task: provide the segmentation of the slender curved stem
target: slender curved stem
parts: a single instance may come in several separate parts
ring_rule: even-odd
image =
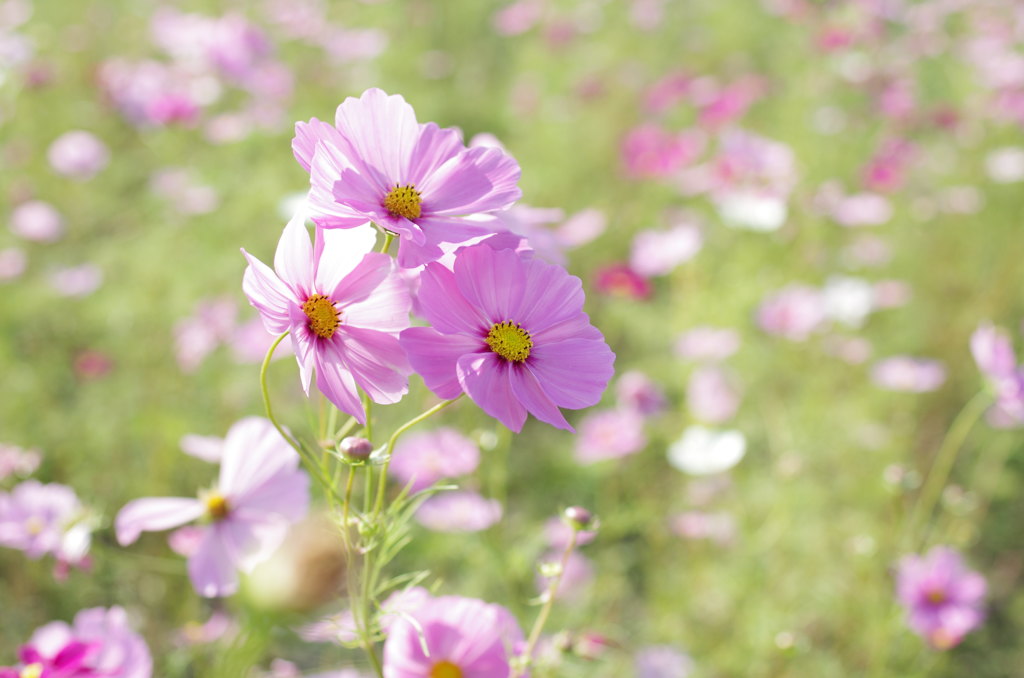
[[[920,522],[929,518],[934,510],[942,490],[948,479],[959,452],[972,428],[990,404],[990,396],[985,392],[980,392],[965,405],[953,422],[936,455],[911,514],[907,524],[905,538],[912,540]]]
[[[374,510],[375,517],[379,514],[383,507],[389,463],[395,445],[401,435],[414,426],[444,409],[461,398],[463,393],[455,398],[441,402],[400,426],[391,436],[388,441],[385,453],[385,461],[381,468],[377,494]]]
[[[384,234],[384,239],[380,251],[382,253],[388,253],[389,248],[394,238],[394,235],[385,229]]]
[[[557,591],[568,563],[569,558],[577,543],[578,530],[573,529],[565,550],[562,555],[558,572],[550,580],[545,595],[544,603],[530,632],[526,646],[522,655],[527,663],[531,661],[535,647],[552,609]]]

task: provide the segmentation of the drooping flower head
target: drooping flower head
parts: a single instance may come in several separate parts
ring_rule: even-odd
[[[299,457],[268,420],[251,416],[238,422],[228,432],[224,441],[219,480],[215,488],[201,492],[199,498],[146,498],[134,500],[121,509],[115,523],[118,542],[123,545],[133,543],[143,531],[157,531],[172,528],[200,518],[206,523],[195,529],[196,542],[190,550],[188,573],[197,592],[206,597],[233,595],[238,585],[237,569],[249,572],[259,563],[267,559],[282,542],[290,525],[304,517],[308,508],[308,477],[299,468]]]
[[[966,568],[961,556],[951,548],[938,546],[932,549],[924,556],[906,556],[900,561],[897,584],[897,594],[907,613],[907,624],[936,649],[948,649],[958,644],[966,634],[979,626],[984,620],[984,600],[987,587],[984,577]]]
[[[584,298],[581,282],[560,267],[535,259],[522,258],[511,250],[494,250],[485,244],[464,248],[457,253],[452,271],[436,263],[428,264],[421,276],[420,305],[431,326],[406,329],[400,339],[413,366],[436,395],[449,400],[464,392],[484,410],[514,431],[520,431],[528,413],[558,428],[573,430],[558,408],[580,409],[596,404],[612,375],[614,355],[582,309]]]
[[[297,123],[293,149],[296,159],[311,175],[310,205],[312,219],[322,228],[353,228],[371,222],[400,236],[398,261],[404,267],[414,267],[439,258],[441,242],[459,242],[497,230],[491,222],[464,219],[468,216],[490,213],[507,208],[522,195],[517,185],[520,174],[518,163],[499,148],[482,146],[466,149],[458,129],[441,129],[435,123],[418,124],[413,108],[399,95],[390,96],[378,89],[368,89],[359,99],[347,98],[337,109],[335,126],[314,118],[307,123]]]
[[[49,623],[37,629],[27,644],[20,649],[19,656],[21,667],[0,668],[0,678],[150,678],[152,671],[152,660],[148,647],[141,637],[130,628],[125,610],[119,607],[86,609],[77,613],[72,626],[60,621]]]
[[[275,257],[273,270],[243,250],[249,264],[243,279],[243,288],[252,305],[258,309],[267,330],[275,335],[289,331],[300,369],[301,382],[307,394],[314,367],[318,389],[341,410],[365,423],[365,413],[357,389],[363,389],[375,403],[396,403],[407,391],[410,368],[396,335],[409,326],[410,299],[406,285],[398,275],[393,259],[385,254],[370,252],[375,235],[368,227],[357,231],[317,231],[316,244],[312,247],[301,211],[285,227]]]
[[[384,646],[384,678],[509,678],[514,675],[509,663],[523,638],[519,625],[510,612],[501,606],[474,599],[452,596],[446,596],[425,600],[419,607],[393,623]]]

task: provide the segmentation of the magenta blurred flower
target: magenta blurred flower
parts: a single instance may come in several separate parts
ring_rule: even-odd
[[[863,184],[870,190],[883,193],[890,193],[899,189],[905,181],[910,161],[913,157],[914,149],[910,142],[903,139],[894,138],[884,141],[863,171]]]
[[[189,575],[196,591],[207,598],[234,594],[238,586],[237,570],[249,572],[260,562],[267,559],[282,542],[290,525],[304,517],[308,507],[308,478],[299,468],[299,457],[268,420],[251,416],[234,424],[225,437],[219,481],[214,489],[200,493],[200,498],[146,498],[133,500],[120,510],[115,522],[117,538],[121,546],[134,542],[142,531],[161,531],[202,518],[208,521],[200,530],[199,542],[189,557]]]
[[[630,261],[630,268],[639,274],[648,278],[667,274],[674,270],[677,266],[690,260],[700,251],[703,245],[703,236],[700,227],[691,223],[680,223],[667,230],[658,230],[650,229],[641,231],[634,237]]]
[[[693,78],[685,72],[676,71],[667,74],[657,81],[646,90],[644,97],[647,110],[653,113],[661,113],[671,109],[685,98],[690,91]]]
[[[822,326],[826,318],[823,296],[817,289],[803,285],[790,285],[764,299],[757,312],[757,322],[761,329],[770,334],[783,337],[792,341],[804,341]]]
[[[444,491],[429,498],[416,510],[415,517],[418,522],[430,530],[441,532],[475,532],[487,529],[499,521],[503,514],[502,506],[497,500],[487,499],[474,492],[468,491]]]
[[[987,586],[984,578],[966,567],[960,554],[948,547],[938,546],[933,548],[924,556],[909,555],[900,560],[897,578],[897,595],[907,614],[907,622],[911,629],[936,649],[945,650],[956,646],[966,634],[981,625],[985,618],[984,603]]]
[[[43,242],[54,242],[63,236],[65,228],[63,217],[53,206],[48,203],[37,200],[33,200],[21,204],[15,207],[10,216],[9,227],[14,234],[27,240]]]
[[[637,300],[645,300],[650,298],[653,292],[653,288],[649,280],[635,271],[627,264],[612,264],[601,267],[595,272],[594,286],[597,292],[605,295]]]
[[[696,668],[693,660],[687,655],[674,647],[666,645],[654,645],[640,649],[634,656],[635,678],[688,678]]]
[[[879,386],[888,390],[913,392],[917,393],[933,391],[937,389],[946,381],[946,371],[943,365],[939,361],[908,356],[894,356],[875,363],[871,371],[871,379]]]
[[[511,678],[514,674],[509,664],[523,640],[523,635],[515,618],[503,607],[474,599],[450,596],[429,599],[418,609],[395,621],[384,644],[384,677],[392,678]]]
[[[29,558],[36,559],[48,554],[55,556],[59,563],[76,566],[85,566],[89,548],[92,526],[87,518],[86,512],[75,493],[69,486],[53,483],[44,485],[35,480],[27,480],[14,487],[10,493],[0,493],[0,545],[24,551]]]
[[[465,149],[458,129],[440,129],[435,123],[419,124],[412,108],[400,95],[389,96],[379,89],[369,89],[358,99],[348,98],[337,108],[336,127],[314,118],[307,123],[297,123],[292,146],[296,159],[311,175],[310,206],[312,219],[322,228],[355,228],[371,222],[400,236],[398,260],[402,267],[414,267],[439,258],[441,242],[459,242],[496,231],[492,221],[466,218],[506,209],[522,194],[517,186],[520,170],[515,160],[493,145]]]
[[[741,343],[740,335],[736,330],[729,328],[720,328],[708,326],[697,326],[680,335],[677,339],[674,347],[676,355],[685,360],[700,362],[718,362],[726,359],[738,351]]]
[[[35,449],[26,449],[10,444],[0,443],[0,481],[12,475],[22,476],[29,475],[37,469],[41,460],[41,453]]]
[[[37,629],[27,644],[20,649],[19,656],[21,667],[0,668],[0,678],[149,678],[152,674],[152,659],[145,641],[130,628],[125,611],[121,607],[103,608],[82,609],[75,617],[73,625],[58,621],[49,623]]]
[[[589,464],[605,460],[622,458],[639,452],[646,446],[647,440],[644,430],[644,418],[633,411],[622,409],[597,411],[587,414],[580,423],[580,434],[576,441],[574,458],[580,463]]]
[[[621,152],[622,159],[627,175],[636,178],[660,178],[670,176],[695,160],[703,150],[705,143],[705,135],[698,130],[688,130],[681,132],[671,132],[653,123],[647,123],[634,128],[628,132],[622,143]]]
[[[100,65],[98,71],[99,83],[107,97],[131,123],[144,127],[168,125],[176,123],[191,124],[197,120],[203,106],[210,104],[220,95],[220,85],[207,77],[199,77],[176,65],[169,65],[151,60],[132,62],[120,59],[110,59]]]
[[[464,392],[487,413],[519,433],[529,413],[555,427],[573,431],[558,408],[581,409],[597,404],[612,375],[614,355],[582,309],[584,297],[580,280],[559,267],[536,259],[524,259],[511,250],[496,250],[486,245],[475,245],[458,251],[453,272],[436,263],[429,263],[422,274],[419,298],[422,312],[432,327],[413,327],[401,333],[401,341],[415,370],[438,397],[451,399]]]
[[[686,396],[687,406],[696,419],[711,424],[722,423],[732,418],[739,408],[742,398],[741,391],[736,378],[722,367],[714,366],[702,366],[693,371],[687,385]]]
[[[415,433],[401,439],[394,449],[389,470],[402,485],[411,484],[410,492],[417,492],[444,478],[454,478],[472,473],[479,465],[479,449],[476,443],[452,428],[439,428],[432,431]]]
[[[636,370],[632,370],[621,374],[617,380],[616,389],[616,397],[621,408],[635,412],[641,416],[650,417],[661,413],[665,408],[667,401],[663,389],[642,372]]]
[[[63,175],[81,180],[89,179],[106,167],[110,158],[109,150],[103,142],[90,132],[79,130],[74,130],[66,133],[57,138],[50,146],[48,150],[48,159],[54,170]]]
[[[311,246],[301,211],[285,227],[274,259],[275,271],[242,250],[249,264],[244,274],[243,288],[251,303],[260,313],[268,331],[276,335],[288,331],[298,361],[302,386],[308,395],[312,373],[315,367],[317,388],[338,408],[365,423],[365,414],[358,390],[363,389],[375,403],[397,403],[408,390],[409,364],[396,336],[409,325],[410,299],[406,285],[398,275],[391,256],[371,252],[375,236],[373,230],[331,231],[317,230],[315,246]]]

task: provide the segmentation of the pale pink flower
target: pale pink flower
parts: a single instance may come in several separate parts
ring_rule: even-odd
[[[9,225],[10,229],[14,234],[27,240],[43,242],[53,242],[60,239],[64,235],[65,227],[64,220],[60,213],[50,204],[39,200],[34,200],[20,204],[14,208],[10,216]]]
[[[402,438],[394,449],[389,470],[402,485],[410,485],[410,492],[417,492],[444,478],[453,478],[474,473],[479,463],[479,449],[477,444],[454,429],[445,427],[430,431],[414,433]]]
[[[652,277],[668,274],[681,264],[691,260],[703,247],[703,233],[697,224],[683,222],[665,230],[648,229],[641,231],[634,237],[629,266],[641,276]]]
[[[674,348],[676,355],[685,360],[697,362],[718,362],[726,359],[738,351],[742,340],[738,332],[730,328],[720,328],[709,326],[699,326],[686,331],[677,338]]]
[[[634,658],[635,672],[635,678],[688,678],[696,668],[695,662],[687,655],[674,647],[666,645],[657,645],[643,648],[637,652]]]
[[[732,418],[738,409],[742,398],[737,379],[723,368],[716,366],[703,366],[697,368],[691,375],[687,385],[686,398],[688,408],[695,418],[701,421],[714,424],[722,423]]]
[[[616,397],[621,408],[633,411],[645,417],[650,417],[661,413],[665,408],[667,401],[663,389],[645,374],[636,370],[632,370],[622,373],[619,377],[616,384]]]
[[[705,143],[705,135],[698,130],[688,130],[680,132],[671,132],[653,123],[647,123],[631,129],[623,140],[621,147],[622,162],[628,175],[635,178],[660,178],[670,176],[695,160],[703,150]]]
[[[817,289],[803,285],[791,285],[765,298],[757,312],[757,322],[761,329],[770,334],[780,336],[793,341],[804,341],[820,328],[826,319],[823,296]]]
[[[109,150],[103,142],[90,132],[79,130],[74,130],[66,133],[57,138],[48,149],[48,159],[52,167],[60,174],[81,180],[89,179],[106,167],[110,158]]]
[[[268,420],[251,416],[236,423],[225,436],[219,480],[214,490],[201,493],[199,498],[147,498],[134,500],[121,509],[115,521],[118,542],[123,545],[133,543],[142,532],[165,530],[205,517],[209,524],[192,529],[199,542],[189,550],[189,575],[196,591],[207,598],[234,594],[238,586],[238,570],[248,572],[271,555],[283,541],[290,525],[306,515],[309,501],[307,475],[299,469],[299,457]]]
[[[82,297],[90,295],[100,287],[103,281],[103,272],[99,267],[93,264],[88,263],[75,266],[54,270],[48,277],[50,286],[59,294],[67,297]]]
[[[728,545],[734,542],[737,534],[737,528],[735,520],[731,514],[723,512],[688,511],[672,517],[671,528],[674,534],[685,539],[711,541],[720,545]]]
[[[596,291],[604,295],[636,300],[647,300],[653,295],[653,287],[649,280],[632,269],[627,263],[605,265],[595,272],[594,287]]]
[[[576,535],[576,545],[581,546],[592,542],[598,533],[593,530],[577,530],[560,517],[553,517],[545,522],[543,531],[545,540],[549,547],[555,552],[564,551],[573,533]]]
[[[84,508],[75,493],[70,487],[54,483],[44,485],[35,480],[27,480],[14,487],[10,493],[0,493],[0,545],[24,551],[29,558],[36,559],[48,554],[55,556],[58,561],[77,566],[84,565],[90,543],[90,535],[92,528]]]
[[[475,532],[487,529],[499,521],[503,513],[502,506],[497,500],[487,499],[474,492],[468,491],[443,491],[429,498],[416,510],[415,519],[422,525],[431,530],[441,532]]]
[[[595,579],[595,572],[594,567],[590,560],[574,550],[569,556],[561,573],[561,578],[555,593],[555,598],[559,600],[577,600],[588,593]],[[551,564],[560,563],[564,552],[557,550],[553,550],[546,553],[539,561],[543,564]],[[535,581],[536,588],[539,593],[545,593],[552,578],[539,573]]]
[[[617,459],[637,453],[646,446],[647,440],[644,431],[644,419],[636,413],[626,410],[616,409],[591,412],[586,415],[580,423],[580,429],[575,446],[575,458],[579,463],[588,464],[610,459]]]
[[[37,469],[41,461],[41,453],[35,449],[26,449],[13,445],[0,443],[0,481],[11,476],[24,476],[29,475]]]
[[[878,362],[872,367],[871,378],[879,386],[888,390],[913,392],[917,393],[933,391],[937,389],[946,381],[946,371],[943,365],[939,361],[908,356],[894,356]]]
[[[24,251],[15,247],[0,249],[0,282],[9,281],[20,277],[24,272],[27,266],[27,257]]]
[[[302,386],[308,395],[312,372],[316,371],[316,386],[336,406],[365,424],[365,412],[358,392],[361,388],[376,403],[397,403],[408,390],[409,363],[396,335],[409,326],[410,299],[406,285],[398,275],[393,259],[385,254],[369,252],[376,238],[372,229],[317,231],[316,245],[312,247],[301,211],[285,227],[275,257],[273,270],[243,250],[248,263],[242,286],[252,305],[259,310],[265,326],[273,335],[290,332],[292,346],[298,361]]]

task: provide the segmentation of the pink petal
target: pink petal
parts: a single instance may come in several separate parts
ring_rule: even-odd
[[[389,404],[398,402],[408,390],[408,376],[412,371],[405,354],[397,338],[392,335],[374,330],[342,325],[332,339],[321,343],[321,349],[329,360],[345,365],[358,384],[376,403]]]
[[[510,367],[509,372],[512,393],[536,418],[566,431],[576,432],[568,423],[558,408],[547,394],[534,373],[524,366]]]
[[[258,490],[265,484],[273,481],[277,474],[298,468],[300,460],[296,453],[277,431],[269,420],[259,417],[247,417],[235,423],[229,430],[226,436],[218,486],[218,490],[232,503],[241,505],[249,494]]]
[[[314,259],[316,267],[315,278],[315,286],[317,290],[334,290],[342,278],[356,267],[364,255],[374,249],[377,231],[370,224],[364,226],[350,229],[317,229],[316,234],[317,247],[314,252]]]
[[[355,417],[359,422],[365,424],[365,414],[354,377],[346,365],[338,360],[336,355],[326,355],[322,347],[318,345],[316,355],[316,380],[317,388],[340,410]]]
[[[420,298],[429,301],[424,305],[423,313],[432,326],[440,332],[448,334],[485,335],[492,323],[472,304],[468,302],[459,289],[454,273],[437,263],[431,263],[426,266],[420,277]]]
[[[382,253],[369,253],[364,255],[359,264],[340,280],[337,286],[332,290],[323,292],[341,306],[342,310],[348,305],[367,300],[374,292],[393,272],[393,262],[390,256]]]
[[[260,316],[268,332],[278,335],[290,328],[289,308],[296,303],[292,290],[278,278],[274,271],[258,260],[250,255],[243,248],[242,252],[249,264],[243,276],[243,290],[252,305],[260,312]]]
[[[602,394],[613,374],[614,354],[605,342],[583,339],[571,339],[553,344],[538,343],[531,352],[527,366],[537,377],[545,392],[557,406],[572,409],[580,409],[592,406],[599,402]]]
[[[349,161],[333,146],[318,142],[313,158],[310,171],[310,190],[307,198],[307,202],[312,218],[320,228],[353,228],[363,225],[367,220],[364,214],[337,203],[334,196],[334,184],[350,166]]]
[[[412,302],[408,284],[393,268],[389,274],[374,290],[372,295],[363,301],[347,304],[343,310],[343,323],[347,326],[352,326],[396,334],[410,326],[409,314]]]
[[[292,148],[295,158],[306,171],[310,171],[313,158],[318,140],[330,144],[337,145],[341,136],[339,132],[329,123],[313,118],[307,123],[295,122],[295,136],[292,141]]]
[[[205,513],[205,506],[198,499],[186,498],[142,498],[131,501],[120,510],[115,520],[115,530],[118,542],[123,546],[133,543],[143,531],[159,531],[176,527],[197,519]]]
[[[283,470],[276,473],[271,482],[266,482],[246,493],[240,501],[236,502],[237,516],[232,513],[232,517],[248,516],[264,520],[277,516],[291,522],[298,521],[306,515],[309,505],[309,477],[303,470],[296,468]]]
[[[422,377],[426,385],[434,394],[443,399],[452,399],[462,393],[463,389],[458,380],[456,366],[460,357],[480,351],[483,345],[482,341],[459,335],[443,335],[431,328],[417,327],[403,331],[400,336],[400,341],[414,370]]]
[[[376,170],[379,174],[378,180],[405,185],[409,183],[409,169],[412,153],[418,142],[420,130],[412,107],[399,95],[389,96],[381,90],[375,88],[365,91],[360,99],[348,98],[336,110],[336,127],[349,142],[358,158],[367,169]],[[379,188],[387,188],[386,183]]]
[[[525,269],[524,261],[512,250],[495,250],[485,245],[479,245],[458,251],[454,267],[456,283],[460,291],[470,305],[479,309],[488,319],[487,325],[505,321],[521,322],[518,313],[524,289]],[[534,330],[527,325],[529,332]]]
[[[516,320],[529,329],[531,333],[537,334],[552,326],[581,316],[584,299],[581,280],[577,276],[566,275],[564,268],[538,260],[532,260],[522,266],[525,276],[525,281],[516,313]]]
[[[237,565],[214,525],[206,528],[206,532],[192,557],[188,561],[188,572],[194,589],[203,597],[225,597],[234,594],[238,589]]]
[[[492,353],[464,355],[457,360],[456,367],[459,382],[470,398],[488,414],[502,422],[505,426],[516,433],[520,432],[527,416],[527,411],[512,392],[509,374],[509,364]]]
[[[423,198],[422,207],[423,213],[448,216],[471,214],[475,211],[471,207],[491,191],[492,185],[485,174],[476,166],[471,155],[467,152],[450,159],[425,179],[421,186],[417,187]]]
[[[309,233],[305,225],[305,210],[299,210],[285,226],[275,254],[274,267],[278,275],[294,292],[297,297],[302,301],[309,297],[313,290],[312,279],[313,266],[312,249]]]
[[[410,162],[408,178],[410,184],[419,187],[423,184],[424,180],[451,158],[462,152],[464,148],[460,132],[456,129],[441,129],[433,122],[421,125],[419,138]]]

